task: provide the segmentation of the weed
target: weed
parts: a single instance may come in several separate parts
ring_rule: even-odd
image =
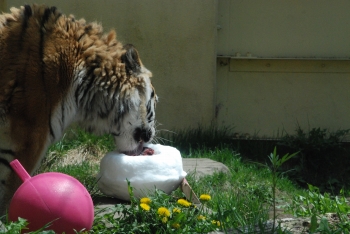
[[[335,212],[340,211],[338,212],[343,213],[350,214],[350,207],[347,200],[345,196],[337,196],[333,197],[328,193],[321,194],[318,188],[309,184],[309,190],[307,194],[303,196],[304,195],[295,196],[293,199],[291,204],[287,207],[288,211],[292,211],[295,216],[300,217],[310,217],[315,214],[318,215],[323,215],[327,213]]]
[[[17,222],[13,222],[7,221],[6,225],[1,225],[0,223],[0,234],[18,234],[26,230],[27,228],[25,227],[29,224],[28,223],[25,219],[20,218],[19,217]],[[51,230],[43,230],[49,227],[51,223],[48,223],[38,230],[30,232],[29,234],[55,234],[55,232]]]
[[[326,129],[317,128],[313,128],[307,132],[298,127],[295,135],[286,134],[281,140],[279,144],[284,147],[288,151],[294,152],[299,151],[298,158],[294,163],[297,174],[294,176],[303,184],[312,184],[318,186],[323,191],[331,190],[337,192],[346,183],[348,170],[350,166],[350,161],[348,158],[348,152],[346,150],[342,141],[349,133],[350,129],[344,130],[338,130],[334,132],[330,132]]]
[[[273,213],[274,221],[276,218],[276,194],[277,180],[278,178],[281,174],[278,170],[284,163],[296,155],[298,152],[291,154],[292,155],[286,154],[280,158],[278,154],[277,156],[277,150],[275,146],[273,153],[272,152],[269,156],[269,159],[271,163],[271,167],[270,167],[272,175],[272,193],[273,209]],[[274,229],[274,224],[273,226],[273,231]]]
[[[129,193],[131,198],[131,202],[130,206],[117,205],[106,213],[106,214],[96,217],[91,233],[151,233],[205,233],[219,229],[221,225],[221,221],[216,218],[214,214],[211,214],[209,209],[206,207],[206,203],[210,203],[211,196],[207,194],[203,194],[200,198],[204,205],[197,207],[181,197],[170,196],[159,190],[155,191],[154,195],[137,200],[133,196],[133,191],[129,181],[128,183]],[[118,218],[114,218],[116,214]]]
[[[305,195],[301,195],[295,196],[290,204],[286,208],[286,212],[291,212],[297,217],[311,217],[310,232],[312,233],[316,232],[327,233],[349,233],[350,229],[350,221],[349,217],[350,211],[349,201],[347,199],[344,195],[344,191],[342,189],[340,195],[333,197],[328,193],[321,194],[319,188],[309,185],[309,190]],[[331,215],[339,221],[331,223],[330,224],[329,219],[324,216],[329,214],[333,214]],[[318,219],[320,219],[320,223],[316,223]]]
[[[205,149],[212,150],[216,148],[220,147],[224,148],[228,146],[232,143],[233,134],[232,132],[233,128],[228,126],[218,127],[213,124],[207,127],[200,125],[196,128],[192,128],[177,130],[173,132],[165,132],[162,137],[165,139],[168,139],[169,145],[173,146],[179,149],[182,153],[189,154],[194,150]]]
[[[279,170],[283,164],[295,156],[298,152],[292,154],[288,154],[288,153],[281,157],[277,154],[277,148],[275,147],[273,151],[268,157],[270,161],[270,165],[269,168],[271,172],[271,179],[272,199],[273,217],[273,221],[272,230],[275,230],[275,222],[277,218],[276,211],[276,194],[277,182],[279,178],[282,174]],[[259,163],[258,163],[256,164],[263,165]]]

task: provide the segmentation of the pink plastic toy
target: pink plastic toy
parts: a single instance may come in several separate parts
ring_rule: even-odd
[[[14,160],[10,164],[23,182],[14,195],[10,204],[9,213],[9,219],[12,221],[17,221],[19,217],[26,219],[29,223],[28,228],[25,232],[35,231],[41,228],[46,224],[53,221],[52,225],[46,229],[54,230],[57,233],[75,233],[74,229],[78,231],[83,229],[87,230],[91,229],[94,217],[94,209],[92,200],[90,195],[83,185],[76,179],[68,175],[54,172],[44,173],[31,177],[23,167],[18,160]]]

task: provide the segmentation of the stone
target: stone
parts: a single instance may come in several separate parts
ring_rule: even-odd
[[[212,175],[219,172],[230,173],[230,171],[228,167],[222,163],[206,158],[184,158],[182,159],[183,163],[183,170],[189,174],[193,174],[197,179],[204,176],[208,175]]]

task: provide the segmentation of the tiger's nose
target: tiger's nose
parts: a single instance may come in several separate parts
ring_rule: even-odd
[[[147,142],[151,139],[152,135],[151,129],[137,128],[136,128],[134,132],[134,136],[133,136],[135,140],[135,141],[140,142],[140,141]]]

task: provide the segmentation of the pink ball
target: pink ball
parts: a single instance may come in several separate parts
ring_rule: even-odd
[[[94,209],[92,200],[90,195],[84,186],[76,179],[68,175],[54,172],[44,173],[31,177],[17,160],[10,163],[13,168],[21,178],[23,182],[14,195],[10,204],[9,213],[9,219],[12,221],[17,221],[19,217],[26,219],[29,223],[28,228],[24,231],[34,231],[39,229],[49,222],[54,221],[48,229],[53,230],[57,233],[75,233],[74,230],[80,231],[81,229],[90,230],[92,226],[94,217]]]

